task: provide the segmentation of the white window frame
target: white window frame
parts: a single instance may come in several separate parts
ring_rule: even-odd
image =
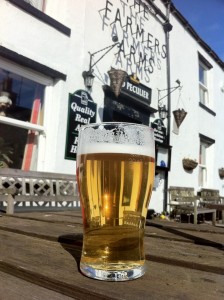
[[[33,71],[16,64],[12,64],[12,63],[4,59],[0,59],[0,68],[2,68],[16,74],[34,81],[41,84],[45,86],[45,88],[48,86],[53,86],[53,79],[50,78],[37,72]],[[26,129],[29,130],[34,130],[39,132],[40,133],[45,135],[45,130],[44,126],[23,121],[3,116],[0,116],[0,125],[1,123],[5,124]]]
[[[198,175],[199,185],[201,187],[205,187],[207,184],[207,167],[206,162],[207,148],[210,146],[205,142],[200,140],[199,160],[199,171]]]
[[[210,107],[211,105],[211,98],[210,89],[211,91],[210,84],[210,79],[211,73],[209,72],[212,67],[212,65],[199,53],[198,52],[199,57],[198,58],[198,71],[199,89],[199,102],[204,105]],[[200,79],[200,71],[201,67],[203,71],[203,76],[204,78],[203,83]]]
[[[198,173],[198,183],[199,187],[207,187],[209,184],[209,176],[211,171],[211,167],[213,163],[213,148],[211,147],[215,142],[216,141],[212,139],[201,134],[199,134],[200,139],[199,142],[200,142],[199,147],[199,160],[198,168],[199,166]],[[207,159],[209,156],[209,161]]]
[[[200,102],[205,105],[208,106],[209,106],[209,94],[208,85],[209,79],[208,69],[200,60],[199,62],[199,68],[200,70],[200,66],[203,70],[203,75],[205,79],[205,82],[201,82],[199,77],[199,92]]]

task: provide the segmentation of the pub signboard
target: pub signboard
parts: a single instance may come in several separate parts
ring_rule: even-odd
[[[151,123],[151,126],[154,130],[154,135],[156,147],[156,168],[157,172],[159,170],[168,171],[170,170],[171,158],[171,152],[172,148],[169,144],[168,146],[167,142],[166,127],[165,127],[162,119],[156,119],[155,121]]]
[[[146,107],[149,107],[151,103],[151,98],[152,90],[139,82],[132,80],[133,77],[132,76],[128,76],[125,81],[122,87],[122,90],[123,94],[127,94],[128,96],[129,97],[133,97],[131,98],[135,99],[135,103],[138,103]]]
[[[77,147],[79,130],[81,126],[87,124],[96,122],[96,113],[97,105],[93,102],[92,98],[89,93],[84,90],[78,90],[72,94],[69,94],[68,112],[67,129],[66,141],[65,154],[65,159],[76,160]]]
[[[155,141],[160,143],[162,144],[166,144],[166,127],[165,127],[163,122],[162,119],[156,119],[152,124],[151,122],[151,126],[154,130],[154,135]]]

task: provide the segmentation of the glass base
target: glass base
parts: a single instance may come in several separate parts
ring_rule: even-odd
[[[140,266],[136,268],[127,270],[108,270],[96,269],[90,266],[80,263],[80,269],[82,273],[88,277],[99,280],[110,281],[124,281],[133,280],[138,278],[144,275],[145,271],[145,266]]]

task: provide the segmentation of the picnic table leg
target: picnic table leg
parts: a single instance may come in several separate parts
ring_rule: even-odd
[[[194,213],[194,223],[196,226],[197,222],[197,213]]]
[[[197,222],[197,202],[195,199],[194,204],[194,223],[196,226]]]
[[[215,225],[216,221],[216,209],[212,214],[212,224]]]
[[[190,219],[191,215],[189,212],[188,217],[188,223],[190,223]]]
[[[7,206],[6,213],[9,214],[13,214],[14,212],[14,199],[12,195],[10,194],[8,194],[7,197]]]
[[[224,210],[222,210],[222,224],[224,224]]]

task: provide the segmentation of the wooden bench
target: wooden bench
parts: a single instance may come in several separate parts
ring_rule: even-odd
[[[17,209],[30,210],[32,207],[32,210],[57,209],[73,207],[80,207],[79,196],[78,198],[76,176],[66,174],[50,173],[46,172],[26,171],[15,169],[3,168],[5,169],[0,169],[0,203],[3,208],[6,204],[6,213],[13,214],[16,206]]]
[[[202,188],[198,193],[198,195],[200,198],[202,206],[212,209],[212,208],[217,210],[217,212],[221,212],[222,223],[224,224],[224,197],[220,196],[219,191],[220,190],[214,189],[210,189]]]
[[[194,224],[197,224],[198,220],[198,215],[201,214],[212,213],[212,222],[214,226],[216,222],[216,209],[204,207],[199,206],[200,197],[194,193],[194,188],[188,187],[183,187],[171,186],[169,189],[169,204],[175,216],[179,215],[180,217],[180,222],[181,220],[181,215],[185,215],[184,214],[188,216],[188,224],[190,221],[190,216],[193,215],[194,217]]]

